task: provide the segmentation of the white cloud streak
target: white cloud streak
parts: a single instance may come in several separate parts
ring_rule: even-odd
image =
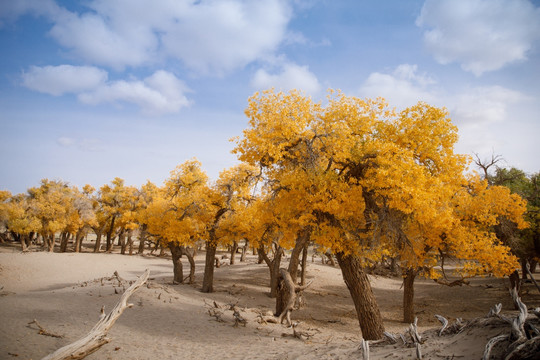
[[[21,75],[23,85],[33,90],[48,94],[57,96],[69,93],[76,94],[82,103],[95,105],[103,103],[118,103],[127,102],[139,106],[146,115],[160,115],[178,112],[181,108],[189,106],[190,102],[184,94],[190,91],[185,84],[173,74],[163,70],[159,70],[143,80],[129,80],[107,81],[108,75],[106,71],[94,67],[82,66],[61,65],[57,66],[32,67]]]
[[[106,82],[108,76],[106,71],[94,67],[86,66],[58,65],[60,66],[47,66],[43,67],[31,66],[28,71],[22,73],[22,85],[30,89],[55,96],[59,96],[68,93],[75,93],[95,88]]]
[[[427,48],[439,63],[444,64],[455,62],[460,63],[463,70],[471,72],[477,76],[485,72],[497,70],[513,62],[526,60],[528,51],[532,48],[533,44],[540,39],[540,9],[535,7],[529,0],[426,0],[418,18],[416,24],[425,29],[424,36],[424,42]]]

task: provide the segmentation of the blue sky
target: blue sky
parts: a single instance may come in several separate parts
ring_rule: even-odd
[[[423,101],[448,108],[454,123],[461,129],[457,151],[489,158],[493,152],[503,156],[506,166],[515,166],[530,173],[540,171],[538,136],[540,131],[540,1],[514,0],[339,1],[321,0],[190,0],[87,0],[83,1],[17,0],[0,2],[0,177],[0,188],[18,193],[38,184],[41,178],[62,179],[80,187],[88,182],[97,188],[119,176],[131,185],[140,186],[148,180],[160,185],[176,165],[197,156],[212,179],[236,162],[229,139],[240,134],[248,123],[243,113],[249,96],[258,90],[274,87],[286,91],[295,87],[318,99],[324,99],[327,88],[342,89],[346,94],[362,97],[382,96],[399,109]]]

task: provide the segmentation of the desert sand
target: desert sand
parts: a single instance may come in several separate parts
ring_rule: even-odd
[[[49,253],[38,251],[23,253],[11,246],[0,246],[0,359],[39,359],[85,335],[98,320],[102,305],[108,311],[117,303],[123,290],[146,269],[150,269],[150,281],[129,298],[134,306],[126,310],[109,332],[110,342],[86,359],[362,359],[361,336],[353,304],[338,268],[322,264],[320,258],[308,263],[307,279],[314,281],[305,292],[305,305],[291,314],[293,322],[298,323],[295,330],[309,336],[300,339],[293,337],[293,329],[284,325],[258,322],[259,315],[273,311],[276,301],[268,296],[269,275],[266,264],[257,264],[256,256],[249,256],[247,261],[217,268],[215,272],[215,292],[210,294],[200,293],[205,253],[197,255],[196,284],[172,285],[172,262],[166,257],[84,253]],[[481,359],[487,340],[510,330],[493,326],[467,329],[458,334],[439,337],[436,330],[441,327],[434,315],[439,313],[453,322],[456,318],[471,319],[485,316],[494,303],[502,303],[504,314],[516,316],[507,288],[507,280],[489,277],[472,280],[469,286],[449,287],[439,285],[430,280],[418,279],[415,288],[415,302],[419,328],[423,337],[422,353],[424,359]],[[400,278],[372,276],[371,282],[384,319],[386,330],[396,334],[405,333],[409,325],[401,322],[402,282]],[[371,345],[371,359],[416,359],[416,349],[400,344]],[[522,298],[529,308],[540,306],[540,294],[531,284],[525,284]],[[247,323],[236,327],[230,306],[234,304]],[[42,335],[33,319],[49,332],[62,337]],[[127,282],[121,283],[112,275],[115,271]],[[208,310],[221,313],[221,322]]]

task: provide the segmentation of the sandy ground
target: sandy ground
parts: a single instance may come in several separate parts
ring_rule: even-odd
[[[215,274],[215,292],[207,295],[200,292],[204,259],[204,254],[198,255],[195,285],[172,285],[172,261],[152,256],[130,256],[114,254],[22,252],[12,247],[0,246],[0,359],[39,359],[86,334],[98,320],[101,307],[110,310],[118,301],[123,288],[111,276],[116,270],[125,280],[134,280],[148,268],[151,273],[149,283],[137,291],[129,300],[135,305],[124,312],[108,334],[111,341],[86,359],[361,359],[361,336],[353,305],[338,268],[309,261],[307,278],[314,281],[305,293],[306,306],[292,314],[292,320],[299,323],[296,329],[310,335],[308,340],[292,338],[293,330],[283,325],[258,323],[258,315],[273,310],[275,302],[267,296],[269,277],[266,265],[257,263],[252,255],[247,262],[217,268]],[[433,329],[441,327],[433,314],[445,315],[451,322],[457,318],[470,319],[484,316],[495,303],[503,303],[503,313],[515,314],[504,280],[489,278],[473,279],[470,286],[445,287],[428,280],[417,280],[415,302],[420,330],[424,331],[423,359],[480,359],[489,338],[508,330],[492,327],[469,329],[459,334],[439,337]],[[402,297],[401,278],[371,277],[373,288],[381,309],[387,331],[403,334],[409,325],[400,322]],[[371,346],[371,359],[415,359],[415,349],[399,345]],[[540,306],[540,294],[527,283],[522,298],[529,308]],[[248,325],[235,327],[230,304],[235,304]],[[221,308],[223,322],[219,322],[207,312],[215,301]],[[30,324],[34,319],[49,332],[63,336],[59,338],[40,335],[35,324]]]

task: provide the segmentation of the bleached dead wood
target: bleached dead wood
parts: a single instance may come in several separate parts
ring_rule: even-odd
[[[361,343],[362,350],[363,360],[369,360],[370,356],[369,342],[363,339],[362,340],[362,345]]]
[[[509,334],[505,334],[494,337],[488,341],[485,348],[482,360],[489,360],[493,347],[499,342],[505,340],[509,338]]]
[[[446,328],[447,328],[448,324],[448,320],[444,317],[440,315],[435,315],[436,318],[441,322],[442,326],[438,334],[440,337]]]
[[[111,340],[106,337],[108,332],[126,308],[134,306],[127,303],[129,297],[145,283],[150,275],[148,268],[123,294],[120,300],[108,315],[102,317],[86,336],[74,342],[59,349],[41,360],[79,359],[82,359],[97,350],[102,346]]]

